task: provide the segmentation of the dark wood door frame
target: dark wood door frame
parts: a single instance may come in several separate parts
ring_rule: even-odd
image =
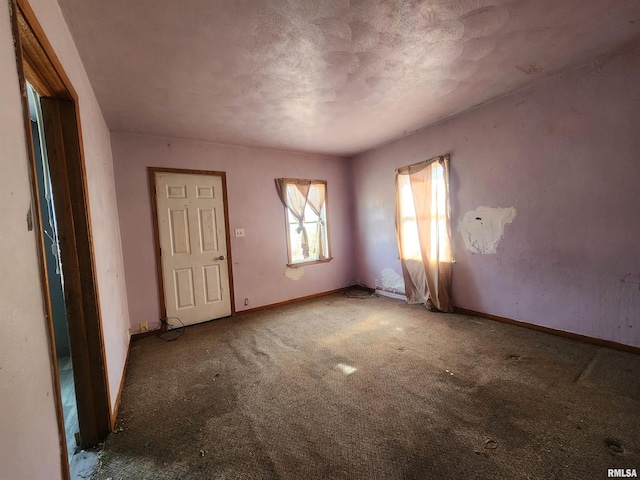
[[[147,167],[148,172],[150,200],[154,233],[154,240],[156,264],[156,273],[158,284],[158,293],[160,302],[161,322],[161,328],[165,329],[165,322],[167,317],[164,290],[164,284],[162,272],[162,266],[156,197],[156,173],[168,173],[198,175],[211,175],[221,177],[223,194],[224,210],[224,219],[226,234],[226,242],[228,274],[229,278],[229,290],[231,306],[231,316],[235,315],[235,306],[233,282],[232,267],[232,261],[228,207],[226,176],[226,172],[169,168],[153,167]]]
[[[55,342],[47,278],[35,161],[26,88],[26,81],[30,83],[42,98],[43,115],[52,186],[56,205],[62,265],[65,282],[65,300],[76,391],[82,448],[95,445],[109,433],[112,427],[110,399],[95,267],[86,178],[77,95],[27,0],[9,0],[16,51],[17,67],[23,104],[26,137],[32,188],[33,214],[37,228],[44,301],[50,340],[50,353],[62,455],[61,462],[64,479],[69,476],[64,425],[55,351]]]

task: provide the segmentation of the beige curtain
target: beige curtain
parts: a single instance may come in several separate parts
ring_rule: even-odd
[[[300,180],[280,178],[275,180],[276,188],[279,197],[283,204],[291,213],[298,222],[299,226],[296,232],[302,234],[301,246],[304,259],[309,257],[309,251],[308,238],[304,222],[304,213],[311,184],[310,180]],[[297,188],[287,188],[287,185],[295,186]]]
[[[324,241],[324,230],[326,227],[324,222],[321,217],[321,212],[325,202],[326,196],[326,185],[323,183],[316,183],[310,186],[308,196],[308,204],[312,210],[318,217],[318,227],[316,239],[317,245],[318,259],[325,259],[326,255]]]
[[[451,242],[449,185],[449,154],[396,170],[396,230],[405,286],[406,295],[409,303],[424,303],[428,308],[446,312],[453,311],[450,295],[451,287],[451,265],[453,261]]]

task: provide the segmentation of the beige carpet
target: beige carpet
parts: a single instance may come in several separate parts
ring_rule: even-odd
[[[382,297],[363,300],[332,296],[189,327],[179,340],[167,343],[153,336],[132,343],[117,432],[108,437],[94,479],[566,479],[605,479],[609,468],[637,468],[640,475],[640,357],[593,346],[521,328],[467,316],[431,313],[421,307]]]

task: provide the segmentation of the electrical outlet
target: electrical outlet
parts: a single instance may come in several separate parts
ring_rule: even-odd
[[[141,332],[145,332],[148,331],[148,322],[144,321],[146,322],[140,322],[140,330]]]
[[[244,300],[244,305],[247,306],[249,305],[249,300],[250,299],[246,298]]]
[[[379,285],[379,281],[380,280],[376,279],[375,278],[374,283],[375,288],[377,288]]]
[[[236,228],[235,231],[235,237],[245,237],[245,232],[244,228]]]

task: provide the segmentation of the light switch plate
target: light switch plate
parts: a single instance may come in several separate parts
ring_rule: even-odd
[[[245,235],[245,230],[242,228],[238,228],[236,229],[235,230],[235,237],[244,237]]]

